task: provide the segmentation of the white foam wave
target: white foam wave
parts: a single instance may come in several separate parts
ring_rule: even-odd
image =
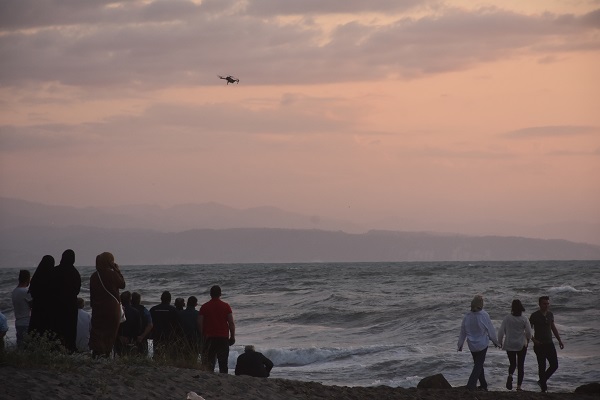
[[[563,293],[567,292],[580,293],[590,293],[591,291],[587,289],[578,289],[572,286],[568,285],[561,285],[563,286],[553,287],[549,289],[549,292],[554,293]]]

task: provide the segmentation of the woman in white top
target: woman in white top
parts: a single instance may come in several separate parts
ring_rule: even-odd
[[[498,339],[502,347],[507,353],[509,361],[508,377],[506,384],[507,389],[512,390],[513,374],[516,367],[518,371],[517,391],[520,391],[524,376],[524,364],[527,351],[527,347],[532,335],[532,330],[529,320],[521,314],[526,310],[519,299],[514,299],[511,305],[511,315],[507,315],[502,322],[501,326],[498,333]]]

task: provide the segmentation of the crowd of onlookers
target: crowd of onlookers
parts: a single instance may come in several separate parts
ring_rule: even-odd
[[[73,250],[65,250],[57,267],[52,256],[44,256],[32,276],[26,269],[19,272],[19,282],[12,294],[18,350],[37,338],[45,338],[70,353],[80,352],[89,353],[94,357],[115,357],[134,356],[149,357],[149,339],[152,340],[154,359],[185,360],[195,364],[199,358],[203,369],[213,371],[218,363],[220,373],[228,373],[229,347],[235,343],[235,326],[232,310],[228,303],[221,300],[221,288],[215,284],[210,290],[211,298],[197,310],[198,300],[195,296],[175,299],[173,306],[170,291],[163,291],[159,303],[148,310],[141,302],[141,296],[139,292],[121,291],[126,285],[125,279],[112,254],[107,252],[96,256],[96,271],[90,276],[90,298],[91,314],[85,310],[85,301],[80,297],[81,277],[75,266],[75,254]],[[269,359],[249,345],[237,361],[235,374],[268,377],[273,366]],[[0,346],[4,347],[4,337],[8,328],[5,316],[0,312]]]

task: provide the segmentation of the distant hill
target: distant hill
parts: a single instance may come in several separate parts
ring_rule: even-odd
[[[113,252],[120,264],[128,264],[251,263],[321,262],[432,261],[541,260],[600,259],[600,246],[557,239],[540,239],[510,236],[485,236],[380,230],[352,233],[358,227],[348,224],[348,231],[340,229],[337,221],[315,219],[269,207],[238,210],[214,203],[174,207],[168,210],[150,206],[122,207],[109,209],[50,206],[16,200],[0,198],[0,267],[35,267],[44,254],[50,254],[59,259],[63,249],[72,248],[76,252],[78,265],[93,265],[96,255],[104,251]],[[189,228],[177,230],[182,224]]]
[[[120,264],[131,265],[230,263],[342,262],[409,261],[474,261],[497,260],[569,260],[600,259],[600,247],[561,240],[547,240],[512,237],[475,237],[459,235],[440,235],[424,233],[373,231],[361,234],[315,230],[293,230],[262,228],[250,228],[217,230],[207,229],[170,233],[145,230],[123,230],[83,227],[23,227],[0,231],[0,267],[24,267],[33,268],[46,253],[58,258],[64,249],[71,248],[76,251],[78,265],[93,265],[96,255],[104,251],[112,252]]]

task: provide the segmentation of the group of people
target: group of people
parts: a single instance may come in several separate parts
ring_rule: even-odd
[[[560,349],[565,348],[554,322],[554,315],[549,309],[549,296],[542,296],[538,299],[539,309],[528,318],[521,314],[526,310],[519,299],[514,299],[511,304],[511,313],[504,318],[497,334],[488,313],[483,308],[483,299],[482,295],[477,295],[472,299],[470,312],[466,313],[462,321],[458,342],[458,351],[462,351],[463,345],[466,340],[473,359],[474,365],[467,383],[467,390],[482,390],[487,391],[487,382],[485,378],[484,364],[490,339],[495,346],[504,349],[507,353],[509,364],[506,389],[513,390],[513,374],[517,369],[517,383],[516,390],[521,392],[524,375],[524,364],[529,344],[532,340],[538,364],[538,384],[542,392],[546,392],[548,380],[558,368],[558,360],[557,353],[553,340],[553,334],[558,341]]]
[[[68,352],[91,351],[93,357],[109,357],[113,353],[119,356],[130,355],[148,355],[148,339],[152,339],[155,358],[198,360],[199,354],[203,369],[213,371],[218,364],[220,373],[228,373],[229,347],[235,343],[235,323],[230,305],[220,299],[222,292],[218,284],[210,288],[210,299],[197,310],[198,300],[194,295],[187,298],[187,308],[184,298],[176,298],[175,306],[171,305],[171,293],[165,290],[160,297],[161,303],[149,309],[141,304],[141,296],[138,292],[120,291],[126,287],[125,279],[112,253],[104,252],[96,257],[96,269],[89,280],[91,315],[84,310],[85,302],[79,295],[81,284],[81,277],[75,266],[75,252],[67,249],[62,256],[61,262],[55,267],[53,257],[49,255],[43,257],[32,277],[26,269],[19,272],[19,282],[12,294],[18,348],[25,346],[27,334],[57,340]],[[249,345],[238,358],[235,374],[268,377],[274,365],[269,359]],[[3,337],[8,329],[4,315],[0,314],[0,337],[3,346]]]

